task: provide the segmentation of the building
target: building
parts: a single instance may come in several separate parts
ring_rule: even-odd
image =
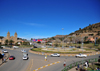
[[[2,44],[6,44],[5,43],[6,40],[11,41],[9,40],[15,41],[13,43],[14,45],[17,41],[17,33],[15,32],[14,36],[10,36],[10,32],[8,30],[7,36],[3,38],[0,39],[0,43]]]

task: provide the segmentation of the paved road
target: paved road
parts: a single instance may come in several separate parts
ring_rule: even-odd
[[[90,56],[86,58],[82,58],[84,59],[80,58],[70,57],[63,57],[61,58],[66,58],[66,65],[68,65],[75,62],[84,60],[94,58],[98,58],[99,55],[93,55],[95,56]],[[64,67],[63,66],[63,62],[65,61],[61,61],[61,63],[47,67],[43,69],[39,70],[40,71],[61,71]]]
[[[81,58],[70,57],[65,56],[57,57],[52,57],[48,56],[47,59],[47,61],[44,60],[44,57],[46,56],[42,55],[34,54],[27,51],[30,50],[28,48],[24,49],[28,52],[29,57],[29,60],[22,60],[22,56],[23,56],[20,50],[21,50],[21,48],[19,49],[11,50],[7,50],[11,53],[10,54],[15,56],[17,58],[14,60],[9,60],[8,62],[4,64],[0,67],[0,71],[32,71],[40,67],[54,62],[59,61],[61,62],[44,68],[39,70],[40,71],[60,71],[64,68],[63,65],[64,60],[66,60],[67,65],[68,65],[74,62],[75,60],[75,62],[78,61],[82,60],[83,59]],[[86,58],[83,58],[84,59],[86,59],[98,57],[98,55],[94,55],[96,56],[90,56]]]

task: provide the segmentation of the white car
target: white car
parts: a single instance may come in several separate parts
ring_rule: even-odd
[[[2,52],[7,53],[9,52],[6,50],[2,50]]]
[[[16,48],[20,48],[17,46],[13,46],[13,48],[18,49]]]
[[[78,57],[85,57],[86,59],[87,55],[83,54],[79,53],[81,54],[77,54],[75,57],[77,58]]]
[[[27,51],[23,49],[23,50],[20,51],[23,52],[23,53]]]
[[[60,54],[56,53],[50,55],[53,56],[60,57]]]
[[[28,60],[28,56],[23,56],[23,60]]]

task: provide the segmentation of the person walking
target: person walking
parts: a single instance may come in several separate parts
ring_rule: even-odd
[[[47,61],[47,55],[45,55],[45,61]]]
[[[89,62],[87,60],[87,64],[89,68]]]
[[[66,64],[66,61],[64,59],[64,64],[63,64],[65,68]]]
[[[85,66],[86,69],[88,66],[87,61],[85,63],[86,68]]]

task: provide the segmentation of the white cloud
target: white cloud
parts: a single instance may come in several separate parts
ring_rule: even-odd
[[[24,22],[15,20],[11,20],[14,22],[17,22],[21,24],[33,26],[40,27],[46,26],[43,24],[31,23]]]
[[[26,36],[22,37],[18,37],[21,38],[30,40],[31,38],[36,39],[47,38],[51,37],[49,36],[36,36],[28,37],[30,36]]]

